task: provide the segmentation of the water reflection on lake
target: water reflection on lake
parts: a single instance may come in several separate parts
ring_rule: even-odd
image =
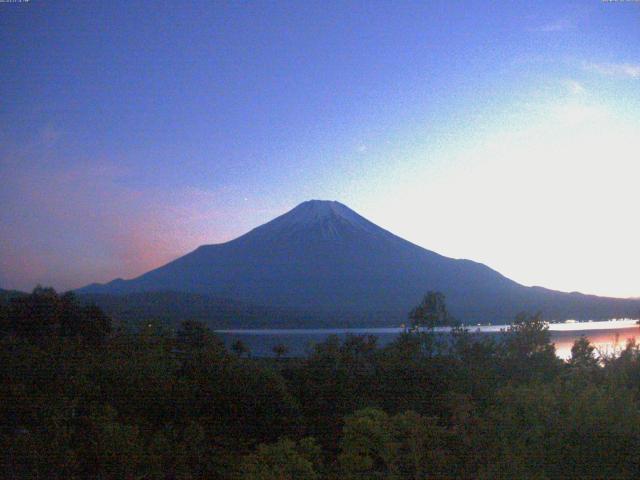
[[[640,342],[640,328],[635,323],[635,321],[630,321],[625,325],[614,325],[607,328],[599,328],[586,330],[554,330],[550,328],[552,340],[556,347],[556,353],[560,358],[567,359],[571,357],[571,348],[575,340],[582,335],[588,338],[591,344],[595,346],[598,353],[604,355],[609,355],[617,353],[624,349],[629,339],[634,339]],[[586,324],[589,328],[592,324]],[[585,324],[579,324],[584,328]]]
[[[325,341],[331,334],[344,338],[349,335],[375,335],[378,339],[378,344],[382,346],[392,342],[403,330],[399,328],[353,328],[349,329],[259,329],[217,330],[227,346],[239,339],[249,347],[252,355],[260,357],[273,356],[273,346],[282,344],[288,348],[288,356],[303,356],[311,352],[314,344]],[[637,339],[640,343],[640,329],[634,320],[616,320],[612,321],[550,324],[549,328],[552,342],[555,343],[557,355],[565,360],[571,356],[571,348],[575,340],[584,334],[601,354],[612,354],[624,348],[628,339]],[[471,333],[486,334],[499,334],[501,330],[508,327],[504,325],[468,327]],[[448,329],[435,329],[444,334]]]

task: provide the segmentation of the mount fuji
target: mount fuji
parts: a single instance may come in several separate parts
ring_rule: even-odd
[[[316,312],[314,318],[333,318],[332,324],[339,324],[340,316],[351,317],[377,315],[376,324],[395,325],[405,319],[408,311],[419,302],[425,291],[436,290],[443,292],[453,315],[463,322],[501,322],[510,320],[520,311],[541,312],[548,320],[610,318],[636,315],[640,309],[640,300],[608,298],[523,286],[482,264],[468,260],[448,258],[411,243],[379,227],[339,202],[313,200],[302,203],[290,211],[229,242],[203,246],[167,264],[131,280],[118,279],[106,284],[92,284],[77,291],[82,294],[132,295],[153,292],[180,292],[185,294],[230,299],[252,305],[290,311]]]

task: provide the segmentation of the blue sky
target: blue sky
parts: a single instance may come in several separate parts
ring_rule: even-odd
[[[30,289],[38,282],[64,289],[119,277],[133,277],[204,244],[228,240],[310,198],[338,199],[378,224],[422,246],[450,256],[478,260],[525,284],[619,296],[640,296],[636,214],[640,117],[640,2],[226,2],[33,1],[0,4],[0,126],[0,231],[0,287]]]

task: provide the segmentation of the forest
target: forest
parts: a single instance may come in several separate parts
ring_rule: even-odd
[[[414,326],[391,344],[381,348],[372,336],[333,337],[318,345],[306,358],[254,358],[241,344],[230,350],[203,324],[186,320],[174,331],[153,322],[133,326],[115,323],[98,307],[81,303],[74,295],[39,287],[28,295],[2,297],[0,308],[2,386],[0,390],[0,469],[9,479],[233,479],[254,480],[359,479],[638,478],[640,463],[640,347],[632,342],[614,355],[599,355],[585,337],[575,342],[569,362],[558,359],[543,318],[535,314],[520,314],[499,337],[479,339],[457,326],[446,341],[432,334],[433,326],[454,323],[447,313],[444,298],[432,291],[408,316]]]

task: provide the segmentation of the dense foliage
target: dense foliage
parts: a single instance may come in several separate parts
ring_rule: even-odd
[[[98,308],[81,306],[73,296],[38,287],[31,295],[8,298],[0,305],[2,383],[0,389],[0,470],[5,478],[80,479],[291,479],[562,478],[638,478],[640,462],[640,349],[632,343],[616,357],[598,358],[585,338],[576,342],[569,363],[557,359],[545,324],[539,316],[519,316],[500,339],[479,339],[458,327],[446,341],[435,336],[428,328],[406,333],[384,349],[377,346],[375,337],[329,338],[304,359],[286,358],[283,346],[272,359],[254,359],[240,342],[229,353],[219,339],[200,323],[187,321],[175,332],[165,332],[151,323],[133,333],[114,325]],[[430,296],[411,314],[414,322],[432,327],[442,322],[451,323],[442,297]]]

